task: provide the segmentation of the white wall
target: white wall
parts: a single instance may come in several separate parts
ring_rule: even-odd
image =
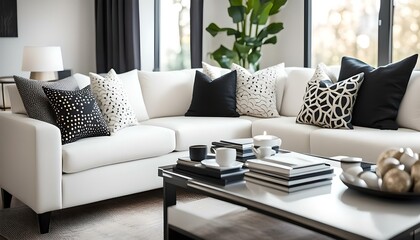
[[[283,62],[285,62],[286,66],[303,66],[304,62],[304,47],[304,0],[289,0],[287,3],[278,15],[274,16],[273,21],[282,21],[284,24],[284,28],[278,35],[278,41],[276,45],[264,45],[262,52],[263,55],[261,63],[261,68],[263,68]],[[227,0],[204,0],[204,11],[203,28],[205,29],[210,23],[214,22],[220,27],[231,27],[236,28],[231,19],[228,15],[227,10],[229,3]],[[217,49],[222,44],[231,49],[233,37],[228,37],[223,33],[213,37],[206,31],[204,29],[203,36],[203,57],[204,61],[215,64],[218,64],[210,61],[208,53]]]
[[[65,69],[72,69],[73,73],[78,72],[86,74],[91,71],[96,71],[95,52],[94,0],[17,0],[18,22],[18,38],[0,38],[0,76],[18,75],[25,76],[29,76],[29,72],[22,72],[21,67],[23,46],[60,46],[62,51],[63,61]]]
[[[28,72],[21,72],[22,52],[24,46],[38,45],[42,46],[51,45],[61,46],[65,69],[72,69],[73,73],[78,72],[86,74],[91,71],[96,72],[95,48],[94,0],[17,0],[18,10],[18,38],[0,38],[0,76],[18,75],[29,76]],[[278,43],[274,45],[266,45],[263,49],[263,58],[261,64],[262,68],[283,62],[288,66],[303,66],[303,0],[290,0],[274,21],[283,21],[285,29],[278,34]],[[140,0],[141,53],[143,70],[153,70],[154,52],[153,44],[154,18],[154,0]],[[223,27],[228,26],[234,27],[226,10],[229,4],[228,0],[204,0],[204,17],[203,24],[205,29],[212,21]],[[207,54],[216,49],[222,44],[231,47],[233,38],[229,38],[224,34],[220,34],[214,38],[204,30],[203,35],[203,61],[211,62]],[[171,41],[163,39],[161,41]]]

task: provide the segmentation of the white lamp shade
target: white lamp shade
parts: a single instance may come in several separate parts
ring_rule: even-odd
[[[63,63],[62,59],[61,48],[56,46],[38,47],[30,47],[26,46],[23,51],[23,55],[22,68],[23,71],[40,72],[48,72],[59,71],[63,70]]]

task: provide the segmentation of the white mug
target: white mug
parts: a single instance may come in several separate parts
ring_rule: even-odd
[[[219,166],[224,167],[228,167],[233,165],[236,160],[236,150],[232,148],[217,148],[216,151],[216,162]]]
[[[257,148],[253,147],[253,151],[256,156],[257,159],[263,159],[265,158],[276,154],[276,151],[271,148],[273,147],[261,147]]]

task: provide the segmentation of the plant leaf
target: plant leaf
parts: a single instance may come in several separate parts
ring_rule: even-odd
[[[260,10],[260,13],[258,19],[258,24],[261,25],[265,25],[267,22],[269,15],[269,13],[274,3],[268,2],[264,4]]]
[[[277,37],[275,36],[272,37],[267,39],[262,43],[265,44],[276,44],[277,42]]]
[[[221,30],[215,23],[211,23],[206,29],[206,31],[210,33],[213,37],[217,35]]]
[[[247,6],[246,10],[246,14],[249,14],[254,7],[255,4],[254,3],[255,1],[259,1],[257,0],[248,0],[246,4]]]
[[[247,46],[255,47],[256,46],[260,46],[262,45],[262,41],[256,38],[252,37],[245,37],[244,39],[244,43],[245,42]]]
[[[244,20],[245,13],[246,9],[245,7],[241,5],[242,6],[232,6],[228,8],[228,11],[229,15],[232,19],[234,23],[238,23]]]
[[[253,7],[250,19],[250,22],[253,24],[257,24],[258,22],[258,18],[260,6],[260,0],[255,0],[253,3]]]
[[[287,2],[287,0],[272,0],[273,4],[273,6],[270,11],[269,15],[273,15],[279,12],[281,7],[285,5]]]
[[[230,6],[242,6],[242,0],[229,0],[230,4]]]
[[[236,49],[239,54],[240,58],[244,58],[245,59],[249,53],[252,47],[245,45],[240,44],[236,42],[234,44],[234,48]]]
[[[279,32],[284,29],[283,24],[282,22],[275,22],[277,23],[272,23],[267,26],[267,32],[270,34],[275,34]]]
[[[231,64],[234,62],[238,62],[238,55],[236,52],[229,49],[222,45],[220,47],[211,54],[211,56],[221,67],[226,68],[230,68]]]
[[[265,27],[258,33],[257,38],[260,42],[261,41],[268,36],[268,32],[267,27]]]
[[[256,50],[252,49],[254,50],[248,55],[247,59],[250,66],[251,67],[255,70],[258,70],[258,67],[261,56],[261,53],[255,49]]]

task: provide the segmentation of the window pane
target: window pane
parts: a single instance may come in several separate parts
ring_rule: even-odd
[[[378,26],[377,26],[379,11],[379,1],[375,0],[312,0],[312,57],[311,62],[313,67],[322,62],[328,65],[340,65],[342,56],[350,56],[355,57],[367,63],[375,66],[377,65],[378,33]]]
[[[190,0],[161,0],[161,12],[160,19],[161,17],[160,36],[160,69],[163,71],[190,68],[191,64],[190,63]]]
[[[405,58],[411,55],[416,53],[420,53],[420,0],[395,0],[394,16],[393,35],[393,60],[394,62]],[[420,69],[420,61],[418,61],[415,69]]]

